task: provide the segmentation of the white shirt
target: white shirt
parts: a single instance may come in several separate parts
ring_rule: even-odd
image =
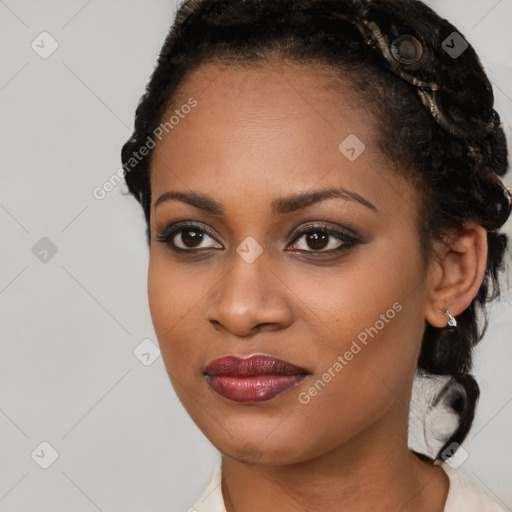
[[[441,462],[438,466],[442,467],[449,477],[450,485],[444,512],[504,512],[506,511],[493,501],[475,482],[459,469],[454,469],[445,462]],[[200,497],[188,512],[226,512],[221,487],[221,479],[222,471],[219,464],[213,472],[210,481]]]

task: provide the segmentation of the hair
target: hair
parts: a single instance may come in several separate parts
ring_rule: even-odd
[[[335,72],[350,85],[375,117],[376,144],[395,172],[416,185],[420,195],[419,230],[422,253],[426,262],[432,254],[433,243],[472,219],[487,230],[488,253],[485,274],[478,292],[468,307],[457,318],[458,329],[437,328],[426,322],[417,369],[425,375],[450,377],[451,386],[464,390],[451,399],[451,406],[460,417],[459,425],[444,442],[435,459],[444,459],[443,451],[453,443],[462,443],[471,427],[479,394],[479,387],[471,373],[473,348],[482,338],[488,326],[485,304],[500,295],[498,272],[504,269],[504,256],[509,239],[499,231],[511,213],[511,196],[501,180],[508,167],[506,141],[494,103],[492,88],[475,51],[452,25],[421,2],[413,0],[188,0],[181,4],[159,55],[157,63],[136,110],[133,135],[123,146],[121,153],[126,183],[130,192],[142,206],[146,221],[146,238],[150,245],[150,174],[152,147],[145,157],[133,158],[140,148],[148,144],[188,74],[203,63],[215,60],[229,64],[250,65],[265,64],[271,60],[321,65]],[[455,46],[454,31],[467,47],[459,56],[448,52]]]

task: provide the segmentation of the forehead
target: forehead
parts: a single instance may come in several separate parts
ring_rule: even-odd
[[[369,106],[365,106],[347,81],[319,65],[275,62],[252,66],[229,65],[217,62],[201,66],[185,79],[163,119],[179,116],[179,121],[158,143],[153,156],[151,179],[153,202],[168,189],[195,190],[219,197],[233,192],[251,199],[269,200],[286,192],[302,192],[315,186],[341,186],[363,189],[370,195],[382,193],[384,182],[379,175],[387,165],[374,143],[374,119]],[[192,99],[197,103],[192,109],[184,108]]]
[[[350,87],[348,82],[338,77],[333,71],[313,63],[305,64],[278,62],[246,66],[236,65],[216,61],[201,66],[186,77],[179,88],[161,121],[165,122],[176,116],[193,97],[198,104],[186,114],[182,113],[178,123],[173,123],[172,129],[164,131],[163,138],[155,150],[154,160],[161,153],[172,160],[173,156],[167,149],[179,147],[182,152],[193,146],[197,155],[206,144],[218,149],[221,145],[244,143],[246,149],[265,142],[260,157],[276,149],[283,151],[291,143],[296,143],[300,137],[310,139],[310,144],[302,144],[302,153],[327,150],[344,135],[357,132],[361,138],[369,139],[373,122],[368,109],[358,107],[358,95]]]
[[[269,57],[268,59],[251,62],[237,62],[219,58],[201,64],[187,75],[180,85],[174,97],[182,100],[186,98],[191,90],[201,91],[213,97],[231,99],[231,93],[247,93],[249,88],[253,100],[259,97],[261,101],[270,102],[280,94],[289,99],[291,103],[295,103],[303,92],[307,93],[307,89],[313,89],[318,96],[325,92],[341,92],[345,95],[351,93],[351,99],[356,99],[357,93],[350,89],[351,81],[350,76],[335,68],[312,60],[297,61],[280,59],[279,57]],[[269,90],[273,91],[273,96],[268,95]]]

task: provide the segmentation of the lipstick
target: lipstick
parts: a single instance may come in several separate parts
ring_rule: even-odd
[[[289,362],[269,356],[259,354],[246,358],[242,358],[235,356],[227,356],[216,359],[209,364],[205,370],[205,374],[210,385],[219,395],[236,402],[252,403],[269,400],[300,383],[310,372]]]

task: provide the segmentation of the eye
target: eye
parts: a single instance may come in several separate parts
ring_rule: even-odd
[[[323,225],[309,226],[294,234],[294,240],[290,246],[292,251],[328,254],[338,253],[348,249],[361,242],[352,234]],[[173,250],[179,252],[200,252],[201,250],[222,249],[222,245],[216,242],[215,234],[207,228],[188,223],[175,225],[157,232],[156,238],[157,242],[166,244]],[[209,245],[201,245],[205,242]]]
[[[214,248],[219,249],[223,247],[215,241],[213,233],[209,229],[192,224],[184,224],[175,226],[171,229],[164,230],[157,233],[156,240],[161,243],[165,243],[169,245],[171,249],[178,251],[191,252],[197,249],[210,249]],[[203,242],[208,241],[209,238],[215,243],[205,246],[200,247]]]
[[[330,254],[344,251],[360,242],[355,236],[328,226],[310,226],[296,235],[291,249],[306,252]],[[311,248],[309,251],[307,247]]]

